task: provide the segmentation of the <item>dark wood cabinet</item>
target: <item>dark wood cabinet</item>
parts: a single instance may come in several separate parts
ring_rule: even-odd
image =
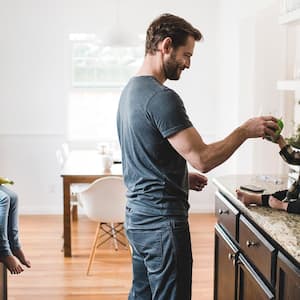
[[[239,244],[242,251],[250,262],[257,268],[257,270],[265,279],[270,286],[274,286],[275,280],[276,251],[274,246],[242,215],[241,216],[239,222]]]
[[[237,273],[238,273],[237,288],[238,300],[270,300],[275,299],[274,295],[269,289],[258,274],[255,271],[242,254],[239,254],[238,264],[238,268]]]
[[[221,227],[218,224],[215,228],[215,267],[214,282],[215,288],[214,299],[223,300],[236,299],[236,283],[235,285],[236,271],[237,247],[233,244]]]
[[[277,259],[277,266],[276,295],[276,299],[281,300],[300,299],[300,270],[293,265],[290,260],[285,257],[282,253],[279,253]]]
[[[228,235],[234,239],[232,240],[238,240],[238,220],[239,212],[223,195],[219,192],[216,193],[215,202],[215,213],[218,219],[218,223],[225,229]]]
[[[3,264],[1,262],[0,264],[0,300],[7,300],[7,271]]]
[[[281,253],[283,250],[267,233],[252,220],[251,220],[231,202],[230,198],[218,191],[216,194],[216,207],[215,211],[217,218],[217,223],[215,227],[215,245],[214,300],[300,300],[300,273],[299,264],[294,259],[290,259]]]

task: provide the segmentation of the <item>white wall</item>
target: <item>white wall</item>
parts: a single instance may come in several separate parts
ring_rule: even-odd
[[[229,0],[220,0],[219,5],[219,14],[217,43],[218,49],[216,60],[218,64],[217,89],[217,100],[214,112],[209,117],[216,116],[210,123],[210,127],[214,122],[215,130],[213,136],[217,139],[221,139],[249,118],[262,114],[275,113],[277,117],[284,116],[285,103],[280,102],[283,100],[276,88],[276,82],[284,72],[284,55],[285,39],[283,29],[278,25],[279,1],[275,0],[257,0],[251,1]],[[242,174],[279,174],[285,170],[283,163],[278,153],[279,149],[276,145],[260,139],[246,141],[229,160],[208,174],[209,178],[233,173]],[[205,205],[197,206],[195,194],[191,194],[192,209],[201,211],[212,208],[211,202],[205,201]],[[206,191],[209,200],[212,196],[215,188],[210,185]]]
[[[1,107],[0,130],[0,175],[10,177],[16,181],[14,188],[20,196],[20,213],[62,213],[61,181],[55,158],[55,150],[65,140],[67,112],[66,108],[68,89],[70,85],[70,51],[67,34],[79,32],[105,34],[115,21],[116,2],[99,0],[29,0],[23,1],[11,0],[1,4],[0,17],[0,101]],[[181,94],[194,125],[200,132],[206,142],[211,142],[226,135],[241,122],[250,116],[257,114],[256,108],[261,102],[267,105],[276,103],[278,97],[275,86],[279,65],[277,57],[280,53],[278,31],[277,20],[278,0],[244,1],[244,10],[237,0],[225,0],[150,1],[128,0],[119,2],[120,8],[119,22],[124,30],[130,30],[134,33],[144,33],[152,19],[163,12],[175,13],[185,18],[201,30],[204,36],[204,42],[197,43],[190,71],[185,71],[180,81],[166,83]],[[259,172],[277,171],[277,165],[271,159],[266,159],[266,151],[273,151],[276,156],[273,145],[262,146],[261,142],[254,144],[248,141],[227,163],[208,174],[209,179],[220,174],[256,172],[254,161],[259,158]],[[214,187],[210,184],[202,194],[191,193],[192,211],[212,211]]]
[[[276,88],[276,82],[282,75],[284,63],[283,58],[283,38],[282,28],[278,25],[279,1],[274,0],[256,1],[221,0],[221,23],[220,34],[222,58],[220,68],[221,79],[219,92],[219,112],[218,133],[223,137],[228,128],[237,126],[249,118],[264,113],[276,113],[277,117],[282,116],[283,105],[280,99],[280,95]],[[236,153],[233,160],[224,164],[223,169],[229,162],[230,170],[238,173],[257,173],[270,174],[279,172],[281,163],[276,145],[259,139],[246,141]]]
[[[16,183],[14,187],[20,198],[20,213],[47,212],[53,213],[62,211],[60,184],[55,157],[55,150],[64,139],[65,129],[65,108],[66,86],[65,82],[64,53],[63,15],[60,10],[59,1],[13,1],[2,3],[0,13],[1,24],[0,29],[1,44],[0,51],[0,97],[1,107],[0,130],[0,157],[1,175],[14,179]]]

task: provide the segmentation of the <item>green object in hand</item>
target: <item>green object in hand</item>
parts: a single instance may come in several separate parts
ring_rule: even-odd
[[[278,139],[284,126],[284,124],[282,120],[283,119],[278,119],[277,122],[278,127],[279,127],[275,132],[275,141]]]
[[[14,184],[14,182],[13,181],[8,179],[9,178],[0,177],[0,184]]]
[[[277,122],[278,128],[275,132],[275,136],[274,137],[268,136],[266,136],[266,139],[273,142],[276,142],[278,139],[284,126],[284,124],[282,120],[283,119],[277,119]]]

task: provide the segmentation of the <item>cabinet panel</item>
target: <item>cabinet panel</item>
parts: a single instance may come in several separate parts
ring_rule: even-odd
[[[238,238],[238,233],[237,235],[238,230],[237,225],[238,227],[238,219],[239,211],[219,192],[216,193],[215,204],[215,213],[218,219],[218,222],[233,239],[237,240]]]
[[[300,300],[300,270],[293,265],[283,254],[279,253],[277,260],[277,269],[276,292],[276,299],[281,300]]]
[[[227,235],[219,225],[216,225],[215,230],[215,254],[214,293],[214,300],[236,300],[236,265],[237,249]]]
[[[276,253],[275,249],[244,216],[241,216],[239,226],[239,243],[241,248],[243,252],[252,263],[271,285],[275,285],[275,265]]]
[[[238,300],[270,300],[275,299],[274,295],[264,283],[259,276],[250,265],[243,256],[244,255],[239,254],[238,267]]]

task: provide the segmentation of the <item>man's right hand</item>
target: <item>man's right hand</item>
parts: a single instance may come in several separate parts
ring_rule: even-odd
[[[243,124],[242,123],[241,128],[244,130],[245,138],[253,138],[270,136],[273,137],[275,136],[275,131],[278,129],[277,120],[275,117],[271,116],[263,116],[259,117],[251,118]]]

